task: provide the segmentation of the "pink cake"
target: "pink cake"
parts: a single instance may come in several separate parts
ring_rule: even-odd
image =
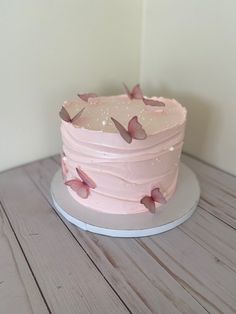
[[[93,94],[82,94],[76,100],[65,102],[60,113],[61,119],[61,131],[63,146],[62,166],[64,182],[71,196],[80,204],[97,211],[115,214],[134,214],[148,211],[158,214],[158,207],[167,202],[175,193],[178,176],[180,158],[184,136],[186,117],[186,109],[174,99],[156,98],[157,97],[148,98],[143,96],[140,88],[138,84],[130,93],[126,87],[126,94],[116,96],[100,97]]]

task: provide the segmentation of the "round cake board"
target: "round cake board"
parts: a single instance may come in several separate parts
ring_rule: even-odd
[[[168,202],[168,203],[158,208],[156,214],[153,214],[148,212],[137,214],[115,214],[103,213],[83,206],[79,204],[73,199],[63,181],[60,169],[55,175],[51,184],[51,193],[56,210],[66,218],[66,219],[80,228],[91,232],[114,237],[143,237],[158,234],[174,228],[188,219],[193,213],[197,206],[200,195],[200,188],[196,177],[192,170],[182,163],[181,162],[176,192],[172,198]]]

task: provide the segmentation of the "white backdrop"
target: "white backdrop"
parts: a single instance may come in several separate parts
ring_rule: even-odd
[[[58,112],[64,100],[76,96],[77,92],[92,91],[102,94],[119,93],[123,90],[121,84],[123,80],[131,84],[135,83],[139,79],[141,16],[142,1],[137,0],[19,0],[0,0],[0,88],[1,92],[0,115],[0,171],[33,160],[60,152],[59,123]]]
[[[188,0],[72,0],[0,0],[0,36],[1,40],[0,59],[0,83],[1,87],[0,122],[0,171],[5,169],[59,152],[60,146],[58,111],[63,100],[70,98],[79,91],[93,91],[102,94],[121,93],[121,82],[125,81],[130,85],[140,81],[146,94],[156,94],[176,98],[188,108],[188,122],[184,149],[195,156],[236,175],[236,162],[235,126],[236,108],[234,101],[236,74],[236,21],[235,17],[236,5],[234,0],[208,0],[202,1]]]
[[[144,33],[142,45],[141,79],[146,92],[151,94],[157,92],[165,96],[176,98],[188,108],[188,120],[184,150],[199,158],[236,175],[236,75],[236,0],[230,0],[146,0],[144,7]]]

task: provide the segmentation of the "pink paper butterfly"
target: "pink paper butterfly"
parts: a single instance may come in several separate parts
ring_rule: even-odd
[[[155,213],[155,202],[157,202],[161,204],[165,204],[167,201],[161,192],[159,188],[154,188],[151,192],[151,196],[145,196],[141,199],[140,203],[144,205],[151,213]]]
[[[164,107],[165,105],[164,103],[159,101],[155,99],[143,97],[143,101],[145,104],[146,105],[153,106]]]
[[[59,114],[62,120],[64,120],[66,122],[73,123],[71,124],[76,124],[77,120],[79,119],[85,108],[83,108],[72,118],[70,118],[70,116],[68,112],[65,108],[63,105]]]
[[[126,93],[130,99],[142,99],[145,105],[154,106],[165,106],[165,104],[164,103],[157,100],[156,100],[149,98],[143,96],[143,93],[139,84],[135,85],[132,90],[133,91],[129,91],[128,87],[123,83]]]
[[[142,140],[146,139],[147,135],[141,124],[138,121],[138,120],[137,116],[135,116],[129,121],[128,126],[128,130],[127,130],[117,120],[111,117],[111,119],[122,137],[127,143],[131,143],[132,141],[132,139]]]
[[[82,198],[88,198],[89,192],[90,192],[90,188],[94,189],[96,186],[95,182],[90,178],[80,169],[76,168],[77,174],[79,175],[80,179],[78,178],[69,180],[64,183],[71,188],[74,191]]]
[[[65,179],[68,173],[68,169],[65,160],[66,162],[66,157],[64,152],[63,151],[61,158],[61,166],[63,179]]]
[[[88,102],[88,99],[91,98],[97,97],[97,94],[93,93],[86,93],[84,94],[78,94],[78,98],[79,96],[83,101]]]
[[[129,91],[129,90],[125,83],[123,83],[123,85],[125,89],[126,93],[130,99],[143,99],[143,94],[139,84],[135,85],[131,91]]]

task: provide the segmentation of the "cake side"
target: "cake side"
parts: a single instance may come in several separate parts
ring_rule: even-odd
[[[165,107],[157,107],[147,106],[139,99],[131,100],[125,95],[109,97],[97,97],[86,102],[80,99],[76,101],[64,103],[65,107],[71,116],[85,108],[77,126],[62,120],[61,129],[64,155],[63,163],[66,168],[66,180],[72,180],[78,177],[78,168],[96,183],[96,188],[89,189],[87,198],[83,198],[70,187],[67,188],[75,200],[85,206],[103,212],[121,214],[140,213],[148,210],[141,202],[142,198],[148,195],[156,188],[160,189],[166,200],[170,199],[175,191],[178,176],[179,162],[183,143],[186,117],[186,109],[174,100],[157,98],[165,104]],[[147,134],[146,140],[134,140],[129,144],[122,138],[112,122],[111,116],[120,121],[127,129],[130,118],[133,114],[137,116]],[[156,202],[156,207],[162,205]]]

